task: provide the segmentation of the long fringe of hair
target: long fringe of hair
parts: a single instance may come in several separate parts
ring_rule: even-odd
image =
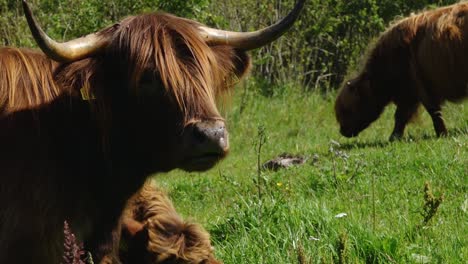
[[[198,24],[193,21],[180,18],[164,13],[156,13],[127,18],[123,20],[114,35],[114,40],[108,49],[108,54],[114,58],[118,58],[122,64],[126,65],[128,86],[133,92],[138,94],[138,85],[143,75],[151,68],[153,74],[161,81],[166,91],[178,105],[182,112],[186,123],[199,116],[220,118],[215,102],[220,95],[228,91],[235,83],[237,76],[233,74],[237,66],[236,61],[240,60],[233,49],[227,46],[211,47],[201,38],[197,30]]]
[[[56,63],[45,57],[42,53],[30,50],[8,47],[0,48],[0,115],[4,115],[16,111],[27,109],[32,109],[43,104],[51,101],[63,92],[54,81],[53,77],[53,73]]]

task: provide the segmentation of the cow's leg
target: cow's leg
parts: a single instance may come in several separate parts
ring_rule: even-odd
[[[441,106],[442,102],[439,96],[435,93],[435,89],[432,87],[431,82],[426,80],[419,70],[420,69],[416,65],[412,64],[412,70],[413,78],[418,96],[421,102],[431,117],[433,122],[434,128],[438,137],[443,136],[447,134],[447,130],[443,118],[442,119]]]
[[[421,99],[422,99],[422,103],[432,119],[434,128],[436,133],[438,137],[443,136],[447,134],[447,130],[442,116],[441,107],[441,101],[436,98],[438,97],[435,96],[427,89],[423,95]]]
[[[425,106],[426,110],[427,110],[431,117],[433,122],[434,128],[438,137],[447,135],[447,131],[444,120],[443,119],[440,105],[438,105],[434,107],[429,107]]]
[[[394,128],[389,140],[392,141],[401,139],[403,136],[405,128],[407,124],[412,117],[416,112],[419,104],[416,100],[412,100],[414,101],[402,103],[397,105],[397,108],[395,114],[395,123]]]
[[[435,130],[438,137],[443,136],[447,134],[447,130],[442,116],[441,107],[442,102],[431,91],[428,87],[424,92],[425,93],[421,92],[421,99],[422,103],[427,111],[430,115],[432,119],[434,127]]]

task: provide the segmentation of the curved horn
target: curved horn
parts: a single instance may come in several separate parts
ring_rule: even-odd
[[[215,45],[227,45],[244,50],[250,50],[259,48],[275,40],[284,34],[294,23],[297,19],[304,5],[305,0],[298,0],[293,10],[284,18],[273,25],[257,31],[251,32],[237,32],[227,31],[201,26],[199,27],[201,35],[205,39],[207,43]]]
[[[55,41],[48,36],[39,25],[34,17],[28,4],[25,0],[23,0],[23,8],[30,29],[35,40],[43,52],[52,59],[61,62],[73,62],[90,56],[96,53],[109,44],[109,40],[100,36],[99,33],[94,33],[67,42],[61,43]]]

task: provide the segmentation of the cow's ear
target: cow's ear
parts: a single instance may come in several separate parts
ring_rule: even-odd
[[[247,74],[251,67],[251,61],[249,55],[245,51],[234,49],[232,47],[224,45],[215,46],[210,47],[215,54],[221,67],[225,68],[228,72],[228,74],[232,74],[239,79],[243,78]]]
[[[359,94],[362,95],[367,96],[371,93],[370,88],[371,90],[371,84],[369,79],[367,78],[362,80],[361,86],[359,90]]]
[[[350,94],[354,95],[358,95],[359,91],[359,88],[356,82],[352,80],[345,82],[344,87]]]
[[[244,77],[249,71],[251,67],[251,61],[250,57],[245,51],[235,50],[234,55],[235,55],[233,59],[234,65],[234,74],[240,79]]]
[[[352,81],[349,80],[344,83],[344,88],[349,90],[350,91],[354,92],[355,87],[352,85]]]
[[[369,91],[371,85],[369,76],[367,73],[363,73],[355,80],[351,82],[346,84],[347,85],[349,86],[349,90],[354,94],[358,96],[366,95]]]
[[[141,223],[132,218],[127,217],[123,217],[122,222],[121,228],[124,235],[131,237],[135,236],[137,233],[141,232],[145,228],[144,224]]]

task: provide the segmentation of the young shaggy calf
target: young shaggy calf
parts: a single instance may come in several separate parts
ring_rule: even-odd
[[[416,112],[418,107],[421,103],[431,116],[437,136],[445,135],[447,131],[441,112],[441,106],[444,101],[459,101],[468,96],[468,3],[465,2],[428,11],[413,15],[400,21],[383,33],[369,54],[364,68],[357,77],[347,82],[337,97],[335,105],[335,113],[340,126],[340,133],[347,137],[356,136],[379,117],[386,105],[392,102],[396,104],[395,123],[390,139],[398,139],[402,137],[407,123]]]
[[[122,217],[122,248],[120,252],[120,258],[123,264],[155,264],[159,263],[170,264],[181,264],[185,263],[190,264],[220,264],[214,257],[209,234],[198,224],[185,221],[179,216],[169,199],[163,191],[155,187],[149,183],[146,183],[143,188],[130,199]]]

